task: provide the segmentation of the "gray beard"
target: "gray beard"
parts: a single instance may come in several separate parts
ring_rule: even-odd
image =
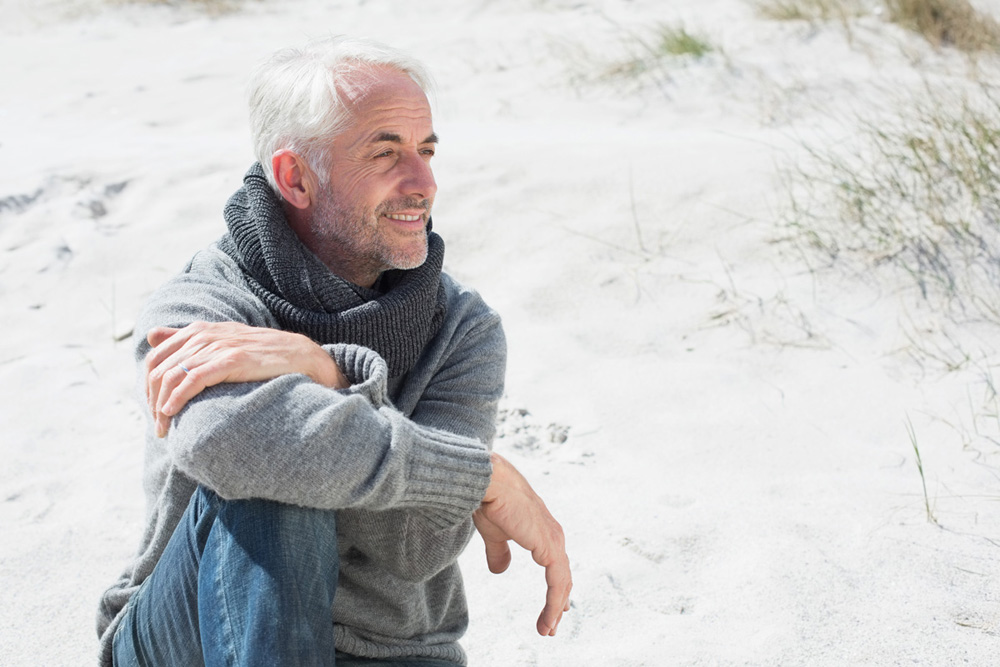
[[[420,208],[429,213],[429,204],[428,200],[402,199],[385,202],[373,211],[358,207],[351,209],[340,207],[327,187],[321,190],[315,212],[310,223],[310,231],[318,242],[317,257],[336,273],[338,268],[354,275],[373,273],[377,275],[388,269],[413,269],[423,264],[427,256],[427,243],[424,237],[423,252],[416,255],[402,252],[385,242],[378,223],[382,215],[401,210]]]

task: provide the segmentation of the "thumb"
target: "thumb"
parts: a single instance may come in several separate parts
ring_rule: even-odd
[[[491,572],[499,574],[505,571],[511,562],[511,554],[506,535],[502,530],[486,517],[481,508],[473,513],[474,523],[484,542],[488,566]]]
[[[484,538],[488,568],[495,574],[501,574],[508,568],[511,561],[511,552],[507,541],[489,541]]]

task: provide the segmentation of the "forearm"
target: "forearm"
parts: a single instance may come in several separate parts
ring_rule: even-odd
[[[351,384],[331,357],[331,353],[304,335],[265,327],[253,327],[237,322],[195,322],[182,328],[156,327],[147,333],[147,341],[153,347],[144,358],[147,401],[155,422],[155,433],[161,437],[167,433],[171,418],[181,410],[185,404],[207,387],[225,383],[239,383],[269,380],[283,375],[302,374],[319,385],[334,389],[347,389]]]
[[[414,424],[390,406],[375,407],[362,395],[334,391],[320,386],[299,375],[288,375],[263,383],[224,384],[207,389],[175,418],[166,443],[176,464],[183,472],[227,498],[256,497],[327,509],[358,508],[381,510],[397,508],[418,510],[439,526],[451,525],[469,516],[484,495],[491,472],[488,452],[482,442]]]

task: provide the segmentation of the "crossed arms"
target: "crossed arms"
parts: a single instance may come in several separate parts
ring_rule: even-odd
[[[421,420],[417,410],[407,419],[386,400],[384,363],[376,355],[352,346],[319,346],[305,336],[266,327],[255,327],[235,322],[195,323],[179,329],[162,327],[152,328],[146,337],[151,348],[146,357],[146,393],[158,437],[168,434],[173,419],[175,430],[183,432],[172,450],[184,459],[193,477],[227,496],[251,495],[330,508],[361,506],[370,508],[410,506],[439,520],[454,511],[421,494],[421,481],[395,484],[390,479],[435,466],[450,466],[464,457],[484,459],[484,479],[459,479],[452,489],[460,506],[464,495],[475,494],[473,522],[484,540],[489,570],[503,573],[511,560],[510,539],[526,549],[545,570],[547,588],[545,605],[535,626],[541,635],[554,635],[563,613],[568,610],[571,576],[561,528],[521,474],[501,456],[468,446],[470,435],[485,426],[473,422],[484,417],[458,399],[433,420]],[[229,440],[272,441],[283,444],[265,449],[265,457],[295,457],[301,454],[283,443],[337,442],[330,432],[357,434],[353,437],[394,452],[384,460],[402,459],[400,466],[381,466],[378,473],[389,479],[362,479],[349,489],[332,482],[328,471],[299,468],[298,474],[315,476],[307,484],[309,498],[286,497],[290,486],[279,481],[252,480],[241,474],[229,480],[225,465],[216,464],[218,449],[201,447],[202,435],[186,444],[183,433],[201,429],[183,429],[184,409],[193,399],[212,394],[214,411],[223,410]],[[251,387],[258,400],[278,401],[285,420],[271,424],[244,414],[246,395],[237,385]],[[428,387],[429,403],[443,404],[449,401],[448,379]],[[260,463],[263,469],[296,469],[292,462],[277,466],[250,460],[245,467]],[[328,398],[330,406],[313,411],[308,404]],[[300,433],[292,439],[286,431],[293,422]]]

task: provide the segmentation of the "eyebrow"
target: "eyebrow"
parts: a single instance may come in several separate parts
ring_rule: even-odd
[[[390,132],[382,132],[374,137],[370,143],[377,143],[386,142],[398,144],[404,143],[402,137],[398,134]],[[432,133],[419,144],[434,144],[438,143],[439,139],[436,133]]]

